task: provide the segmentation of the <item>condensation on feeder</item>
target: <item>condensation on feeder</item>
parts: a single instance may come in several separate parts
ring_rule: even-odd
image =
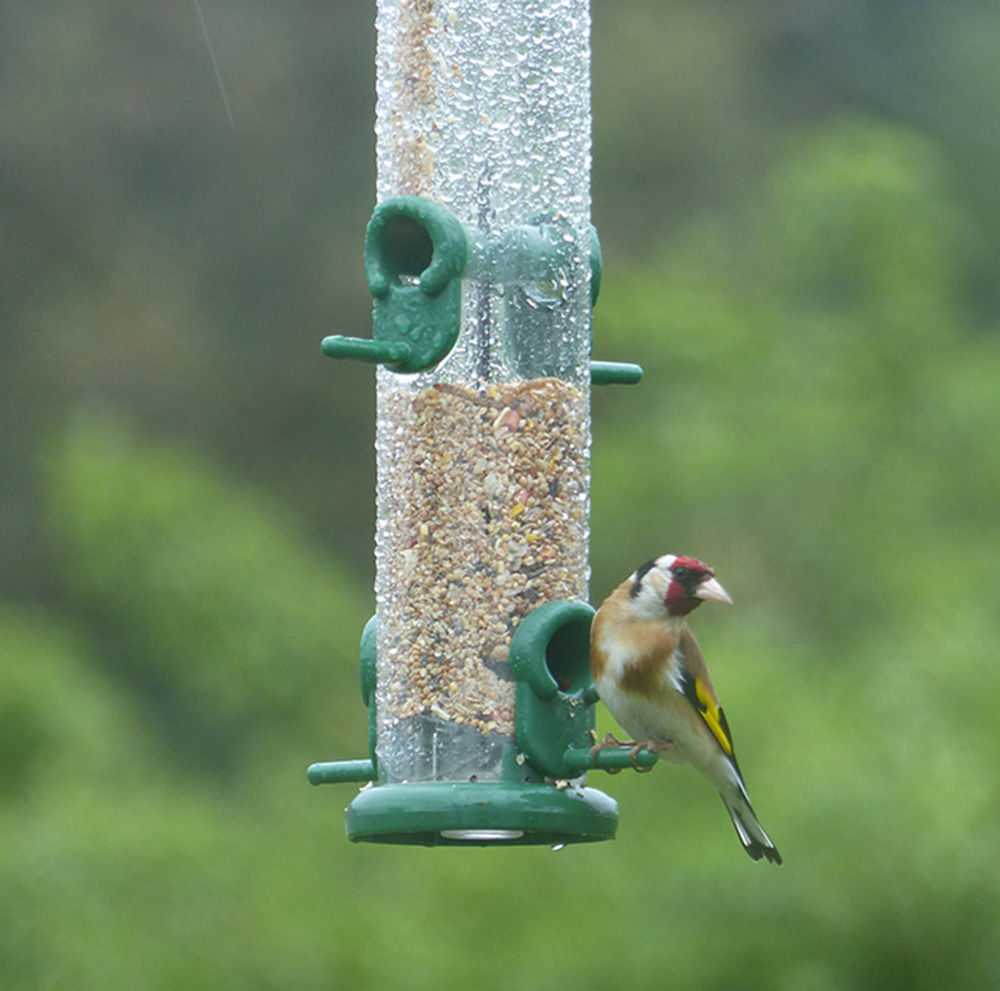
[[[380,774],[389,781],[501,779],[501,762],[513,749],[514,691],[507,658],[511,637],[521,619],[539,603],[557,599],[587,599],[588,566],[590,266],[588,9],[585,0],[550,3],[544,13],[519,0],[454,0],[432,4],[383,2],[378,9],[378,199],[409,193],[444,204],[474,234],[463,292],[461,333],[453,351],[431,371],[403,376],[381,366],[377,374],[377,464],[378,752]]]

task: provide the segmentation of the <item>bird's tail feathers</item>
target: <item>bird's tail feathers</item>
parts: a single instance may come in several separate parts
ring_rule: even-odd
[[[741,843],[749,856],[756,861],[764,857],[770,862],[780,865],[782,861],[781,856],[759,821],[750,804],[742,795],[732,800],[722,795],[723,800],[729,812]]]

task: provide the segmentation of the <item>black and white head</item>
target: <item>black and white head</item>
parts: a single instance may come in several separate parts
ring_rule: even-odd
[[[630,598],[637,610],[649,618],[663,618],[682,619],[704,601],[715,601],[732,605],[732,600],[715,577],[714,570],[698,559],[688,556],[667,554],[648,561],[631,576]]]

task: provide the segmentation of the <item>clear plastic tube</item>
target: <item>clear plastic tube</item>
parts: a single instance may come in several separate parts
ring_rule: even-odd
[[[378,199],[407,194],[428,197],[449,208],[470,232],[471,258],[463,285],[462,326],[456,347],[437,367],[415,375],[401,375],[381,366],[377,373],[377,464],[378,756],[381,777],[386,781],[498,780],[513,745],[513,687],[506,658],[512,632],[531,608],[550,599],[586,598],[589,482],[590,192],[589,6],[585,0],[378,0]]]

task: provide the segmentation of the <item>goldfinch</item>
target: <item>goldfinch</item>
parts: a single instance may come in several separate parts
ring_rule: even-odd
[[[622,728],[633,737],[625,744],[610,736],[594,750],[613,745],[632,747],[633,761],[642,747],[653,751],[663,760],[693,766],[717,788],[730,814],[743,847],[752,859],[782,864],[781,856],[754,814],[735,755],[732,736],[709,677],[703,657],[685,619],[702,601],[732,602],[710,568],[696,558],[666,554],[647,562],[616,588],[596,612],[591,631],[591,662],[594,684],[605,705]]]

